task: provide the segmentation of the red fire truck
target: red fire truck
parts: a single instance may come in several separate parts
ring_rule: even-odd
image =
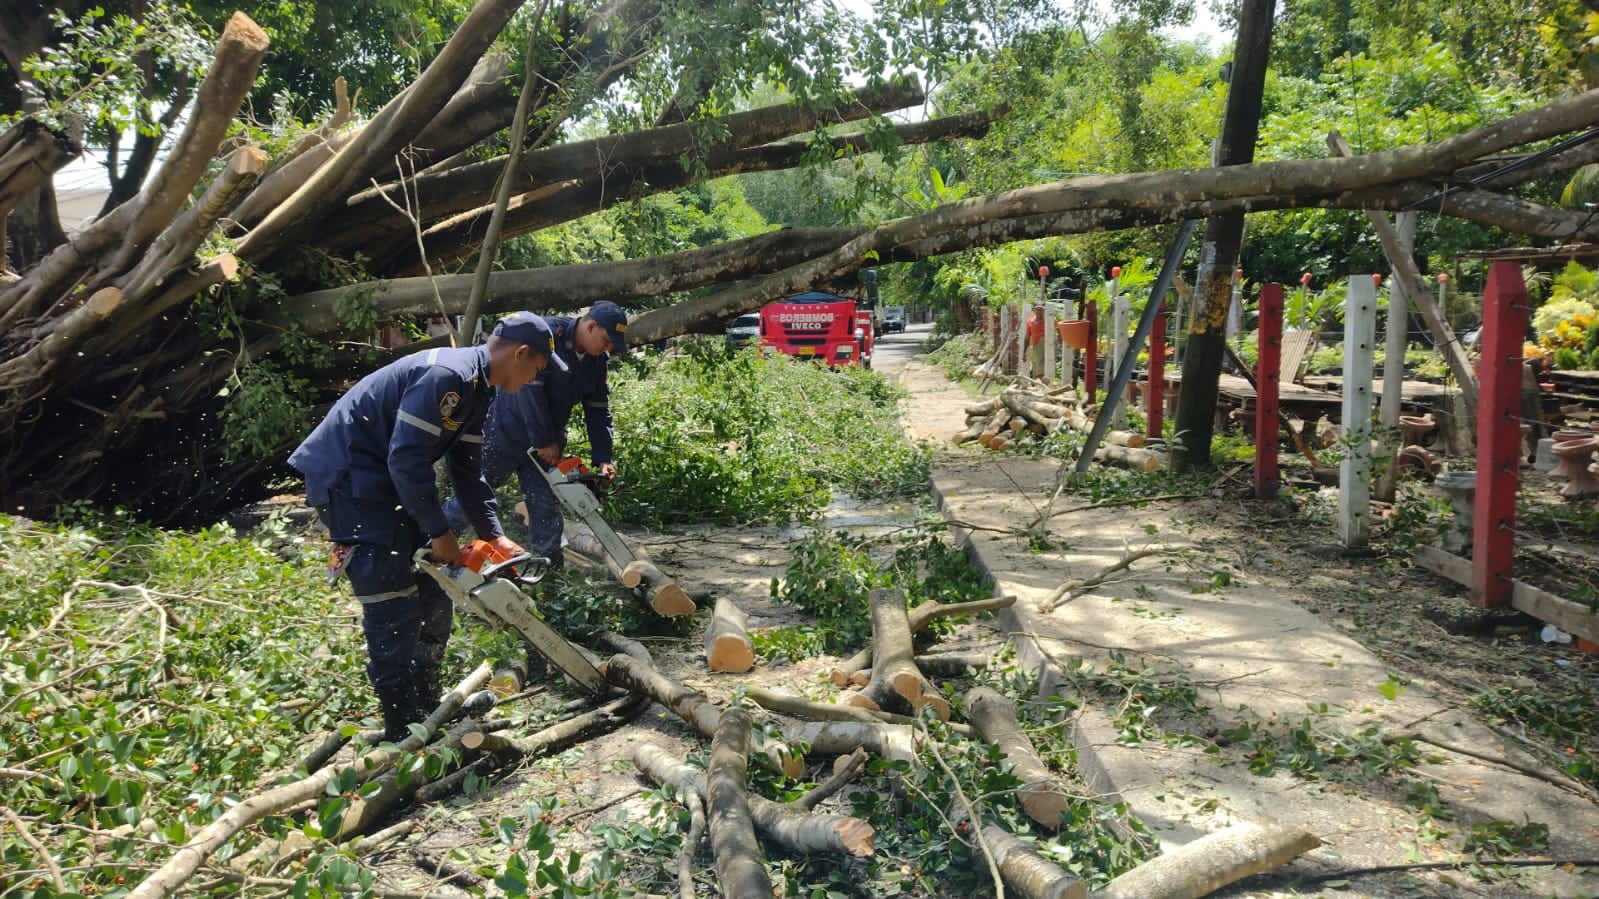
[[[827,292],[813,291],[792,296],[761,308],[760,330],[762,343],[786,354],[817,359],[833,366],[858,364],[869,368],[874,341],[870,308],[858,308],[855,300]]]

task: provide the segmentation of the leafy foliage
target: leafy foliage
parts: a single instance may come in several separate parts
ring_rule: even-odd
[[[883,548],[884,542],[829,529],[816,529],[795,545],[792,559],[781,580],[772,580],[771,597],[803,610],[815,618],[817,624],[802,635],[784,634],[784,641],[768,641],[768,647],[790,654],[806,649],[806,654],[851,652],[871,639],[868,593],[878,588],[903,590],[909,607],[928,601],[958,603],[984,598],[990,593],[980,574],[973,568],[964,553],[948,544],[943,526],[927,525],[894,536],[891,554]],[[932,633],[948,632],[948,620],[936,620],[931,627]]]
[[[37,834],[59,860],[74,894],[105,892],[141,878],[147,860],[164,856],[262,782],[291,767],[302,733],[324,731],[367,704],[358,626],[351,601],[327,589],[314,553],[301,543],[281,542],[287,563],[264,540],[236,538],[220,528],[187,535],[148,528],[120,516],[49,528],[1,515],[0,630],[6,644],[0,666],[0,756],[33,776],[0,781],[0,803],[36,821]],[[35,853],[8,829],[0,839],[0,865],[12,872],[21,895],[43,895]]]
[[[899,426],[896,405],[902,392],[875,373],[853,368],[830,370],[784,356],[765,356],[756,348],[730,353],[719,340],[690,343],[687,353],[650,362],[614,381],[612,405],[617,423],[618,466],[627,487],[613,495],[613,511],[630,520],[651,522],[783,520],[813,516],[827,504],[834,488],[864,499],[910,494],[924,488],[928,477],[928,451],[910,443]]]

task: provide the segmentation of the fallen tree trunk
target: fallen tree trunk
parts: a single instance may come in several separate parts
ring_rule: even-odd
[[[910,631],[914,635],[926,630],[935,619],[961,614],[972,614],[1003,609],[1013,605],[1016,599],[1014,595],[962,603],[945,603],[930,601],[917,606],[908,613]],[[869,647],[859,651],[833,669],[830,676],[835,686],[844,687],[849,684],[851,675],[872,665],[872,651]]]
[[[993,855],[1003,881],[1027,899],[1086,899],[1088,893],[1085,886],[1076,878],[1008,832],[994,825],[985,825],[981,831],[986,845]]]
[[[815,702],[794,694],[753,686],[745,692],[749,697],[765,709],[809,721],[831,721],[854,722],[871,724],[882,723],[905,725],[915,725],[915,719],[911,717],[852,705]],[[945,726],[953,732],[966,736],[973,733],[968,726],[957,722],[946,722]]]
[[[652,666],[628,655],[619,654],[613,656],[600,666],[602,675],[611,683],[659,703],[674,712],[708,739],[714,736],[724,711],[701,693],[674,681]],[[791,777],[798,777],[804,771],[804,759],[783,744],[768,742],[757,735],[754,740],[758,757],[765,764]]]
[[[33,194],[57,172],[82,153],[82,145],[62,131],[52,129],[33,119],[22,119],[0,134],[0,271],[8,270],[5,234],[5,220],[23,199]]]
[[[984,740],[998,747],[1022,784],[1018,797],[1024,810],[1034,821],[1052,830],[1060,829],[1062,815],[1070,811],[1070,797],[1061,783],[1040,759],[1034,746],[1020,726],[1014,704],[1006,697],[987,687],[978,687],[966,694],[966,709],[973,726]]]
[[[1200,838],[1173,851],[1150,860],[1111,881],[1105,888],[1095,893],[1095,899],[1198,899],[1246,877],[1278,867],[1321,845],[1322,841],[1307,832],[1278,825],[1246,822]]]
[[[747,632],[747,616],[727,597],[717,599],[713,614],[702,635],[707,662],[711,671],[727,673],[745,673],[754,666],[754,651]]]
[[[602,561],[614,580],[628,588],[643,588],[647,603],[654,612],[664,617],[677,617],[694,613],[698,609],[693,600],[677,582],[660,571],[636,545],[623,541],[634,558],[624,566],[605,551],[603,542],[586,526],[574,523],[568,530],[566,538],[571,547],[586,559]]]
[[[171,895],[183,886],[212,854],[246,826],[290,806],[319,796],[334,777],[347,770],[361,777],[368,777],[390,766],[402,754],[420,749],[426,738],[413,735],[398,743],[393,753],[379,748],[367,753],[345,768],[326,768],[305,778],[242,801],[206,827],[142,882],[129,895],[130,899],[158,899]],[[488,665],[484,663],[442,698],[439,706],[421,725],[429,737],[460,708],[466,697],[481,688],[491,675]]]
[[[706,794],[710,836],[715,862],[715,868],[722,895],[731,899],[760,899],[774,895],[755,833],[747,796],[747,762],[753,721],[743,709],[733,708],[723,712],[712,740],[710,761],[706,773]]]
[[[931,707],[941,720],[949,720],[949,706],[916,666],[910,624],[903,591],[878,589],[871,592],[869,598],[873,635],[873,672],[870,681],[860,693],[848,697],[848,703],[871,709],[893,710],[890,705],[902,705],[917,714],[925,707]]]
[[[875,830],[866,821],[846,815],[812,814],[811,810],[819,799],[805,804],[798,800],[787,805],[750,793],[747,797],[753,822],[760,835],[774,842],[787,851],[799,854],[829,852],[863,857],[873,854]],[[655,782],[673,787],[682,796],[705,795],[705,772],[680,762],[678,755],[654,744],[644,744],[635,748],[633,758],[635,765]]]
[[[914,659],[918,668],[924,675],[936,677],[962,677],[987,668],[991,659],[989,655],[982,653],[941,652],[937,653],[918,654]],[[854,685],[863,686],[869,683],[872,669],[868,668],[852,674],[849,682]]]
[[[915,731],[910,726],[877,722],[873,723],[834,721],[784,723],[782,730],[784,739],[791,743],[808,745],[811,753],[828,756],[846,756],[858,749],[864,749],[885,760],[914,762],[916,755]]]

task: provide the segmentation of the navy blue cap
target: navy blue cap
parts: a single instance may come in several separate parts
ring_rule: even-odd
[[[611,340],[611,353],[620,355],[627,351],[627,342],[625,336],[627,317],[624,311],[614,302],[600,301],[593,304],[587,315],[607,331]]]
[[[567,371],[568,367],[555,350],[554,334],[548,324],[542,317],[527,311],[517,311],[500,320],[494,327],[493,336],[523,344],[546,356],[552,366],[561,371]]]

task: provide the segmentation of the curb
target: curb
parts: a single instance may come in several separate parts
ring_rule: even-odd
[[[1126,801],[1107,762],[1095,746],[1115,743],[1115,729],[1104,715],[1085,704],[1073,719],[1068,738],[1077,754],[1077,773],[1087,787],[1104,801],[1120,805]],[[1038,643],[1028,617],[1030,613],[1019,603],[999,611],[996,617],[1006,634],[1012,638],[1020,668],[1038,678],[1038,699],[1046,701],[1060,695],[1076,694],[1069,686],[1068,677]],[[961,527],[949,510],[945,492],[935,471],[932,478],[931,492],[936,507],[945,518],[958,545],[963,546],[971,563],[993,587],[994,596],[1009,593],[984,552],[984,544],[990,540]]]

